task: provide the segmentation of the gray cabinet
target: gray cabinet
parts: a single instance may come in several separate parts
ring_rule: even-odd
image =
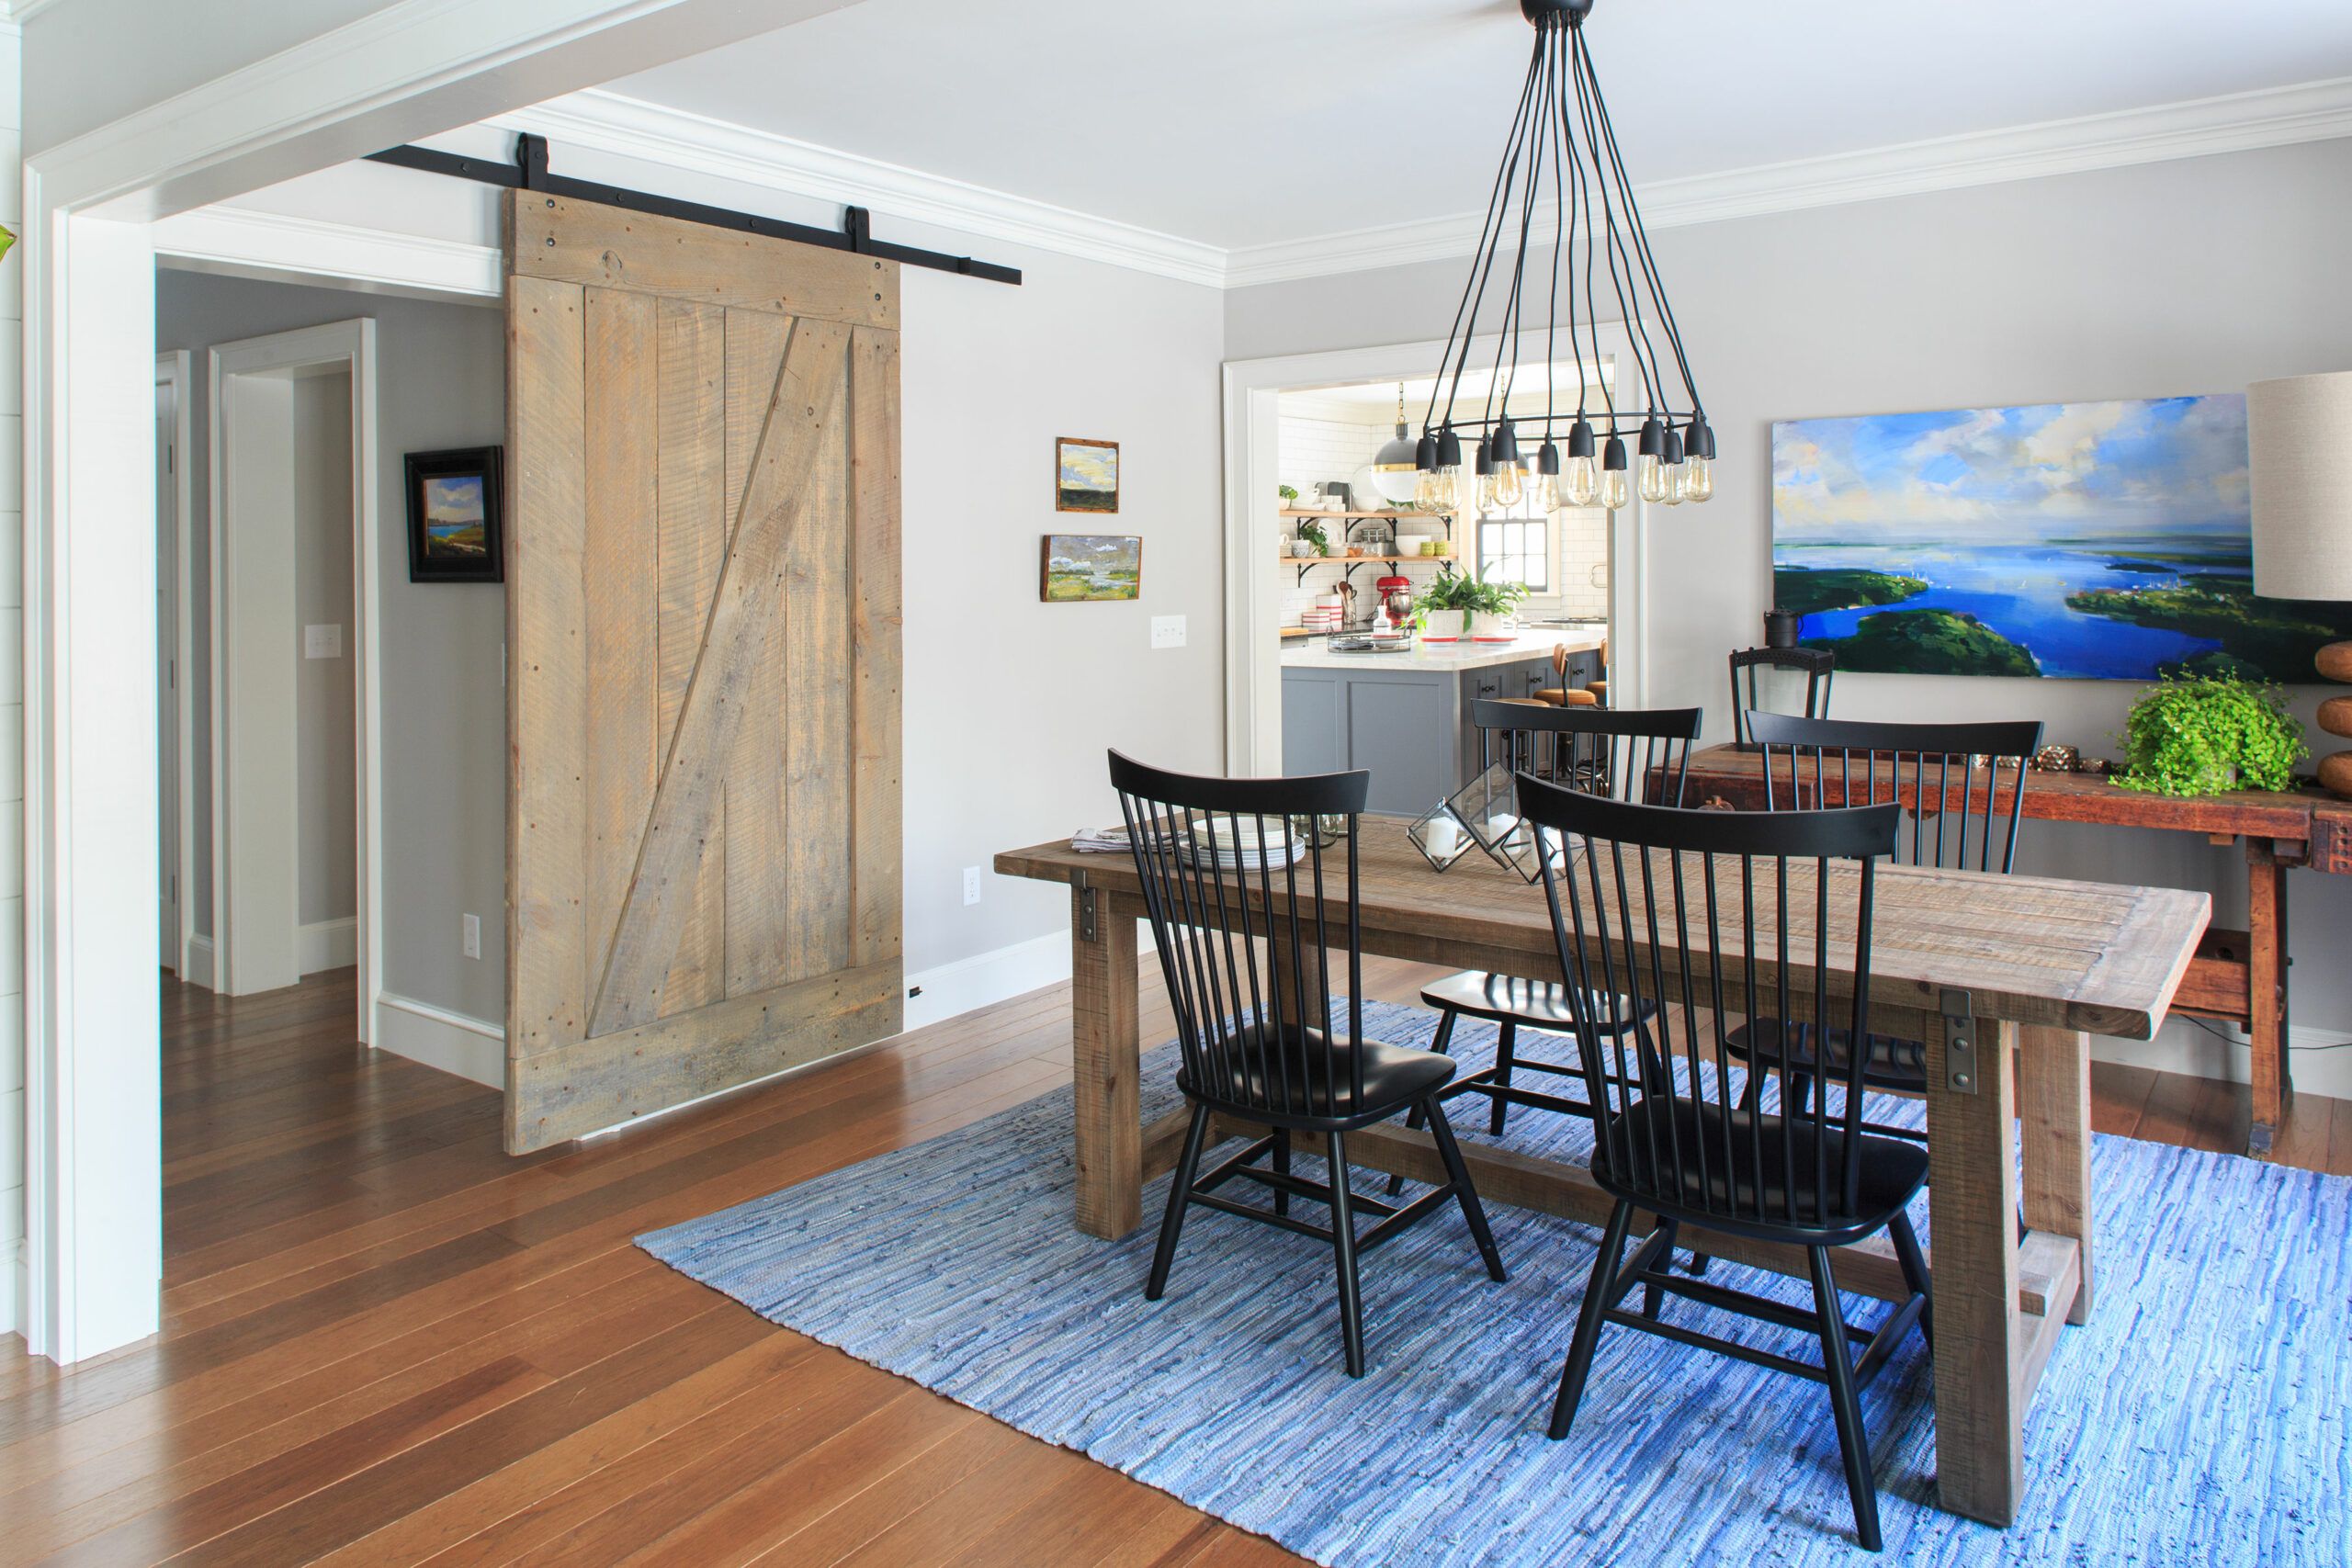
[[[1371,771],[1369,810],[1418,816],[1465,784],[1476,770],[1477,739],[1469,718],[1473,701],[1532,695],[1535,691],[1559,683],[1545,656],[1464,671],[1422,671],[1383,667],[1370,655],[1362,668],[1283,670],[1283,772],[1295,775],[1361,768]],[[1572,657],[1567,678],[1572,690],[1598,677],[1597,660],[1588,653]]]

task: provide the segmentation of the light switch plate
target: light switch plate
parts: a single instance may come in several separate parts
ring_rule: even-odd
[[[342,655],[342,626],[338,624],[309,625],[304,627],[304,658],[309,659],[339,659]]]
[[[479,959],[481,955],[480,919],[476,914],[468,913],[461,916],[461,938],[463,955],[469,959]]]
[[[1153,615],[1150,624],[1150,647],[1156,649],[1186,647],[1187,636],[1186,616],[1181,615]]]
[[[980,867],[966,867],[963,872],[963,903],[968,907],[980,901],[982,889]]]

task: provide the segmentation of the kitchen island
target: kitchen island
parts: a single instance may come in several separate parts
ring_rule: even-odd
[[[1477,743],[1469,705],[1482,698],[1523,697],[1561,683],[1551,664],[1554,649],[1565,646],[1570,654],[1566,684],[1572,690],[1601,678],[1599,653],[1605,636],[1600,628],[1527,631],[1510,643],[1429,644],[1408,651],[1336,652],[1321,638],[1283,649],[1283,772],[1294,775],[1363,768],[1371,771],[1369,810],[1419,815],[1465,784],[1476,770]]]

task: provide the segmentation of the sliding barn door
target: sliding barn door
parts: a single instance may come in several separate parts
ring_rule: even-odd
[[[901,1019],[898,269],[895,264],[519,190],[508,196],[510,877],[507,1147],[519,1153],[657,1111],[898,1032]]]

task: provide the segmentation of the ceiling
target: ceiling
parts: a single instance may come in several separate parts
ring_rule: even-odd
[[[1229,250],[1449,216],[1482,206],[1532,40],[1515,0],[1190,0],[1175,5],[1069,0],[866,0],[784,30],[613,83],[626,96]],[[1632,177],[1640,184],[2352,75],[2352,5],[2340,0],[1599,0],[1588,33]]]

